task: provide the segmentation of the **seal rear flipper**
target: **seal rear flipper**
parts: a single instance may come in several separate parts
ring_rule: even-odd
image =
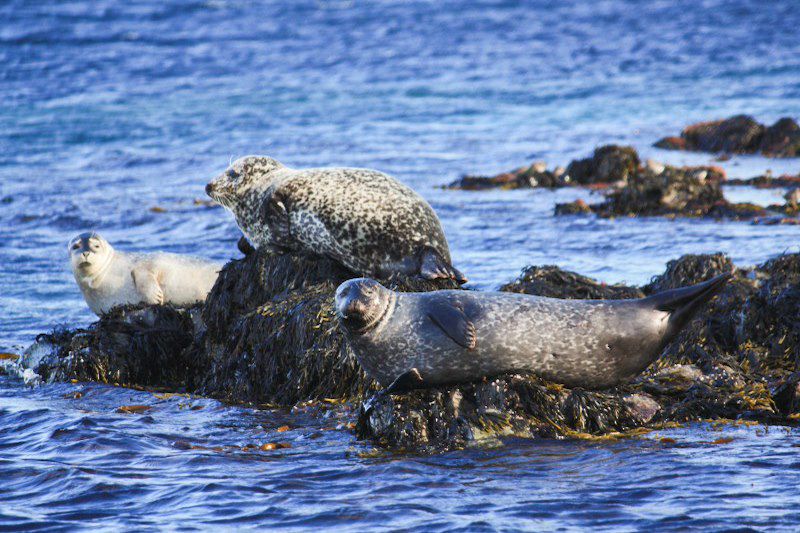
[[[384,390],[386,394],[398,394],[421,388],[424,388],[424,380],[417,368],[413,368],[399,376]]]
[[[661,311],[670,313],[669,326],[671,333],[676,333],[689,321],[700,306],[711,299],[725,284],[732,276],[731,272],[717,276],[699,284],[665,291],[651,296],[647,298],[649,304]]]
[[[427,246],[420,251],[420,277],[427,279],[452,279],[456,281],[460,284],[466,283],[468,280],[465,275],[455,268],[442,257],[440,253],[431,247]]]
[[[145,303],[162,305],[164,302],[164,293],[154,272],[146,267],[136,267],[131,272],[134,286],[141,296]]]
[[[475,348],[477,341],[477,335],[474,323],[469,318],[462,309],[448,302],[436,302],[430,304],[432,308],[428,311],[428,317],[449,337],[459,345],[470,350]]]

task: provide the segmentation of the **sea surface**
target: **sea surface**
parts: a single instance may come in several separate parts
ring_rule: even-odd
[[[392,2],[94,1],[29,2],[0,0],[0,351],[20,353],[38,334],[59,325],[84,326],[93,320],[69,272],[65,243],[75,234],[94,228],[121,250],[190,253],[224,261],[237,256],[238,230],[228,212],[204,204],[204,185],[235,157],[265,153],[290,166],[357,166],[381,169],[415,188],[433,205],[443,222],[457,266],[468,274],[475,289],[492,289],[512,279],[528,264],[556,264],[608,282],[644,283],[683,253],[727,252],[738,265],[757,264],[784,252],[800,252],[800,227],[695,220],[554,218],[554,203],[598,196],[577,190],[462,192],[437,188],[465,173],[492,174],[539,160],[562,166],[606,143],[633,144],[643,156],[674,164],[720,164],[734,177],[800,172],[800,160],[771,160],[749,155],[717,163],[713,155],[664,152],[650,145],[690,123],[746,112],[767,123],[800,113],[800,9],[795,1]],[[800,433],[782,427],[694,425],[613,443],[514,440],[497,449],[476,449],[430,456],[376,453],[331,412],[249,410],[206,400],[79,383],[27,386],[17,377],[0,375],[0,529],[230,529],[248,527],[432,530],[673,529],[800,529]],[[735,190],[732,199],[780,203],[781,191]],[[117,413],[120,405],[151,405],[140,414]],[[288,449],[260,450],[264,443],[289,444]]]

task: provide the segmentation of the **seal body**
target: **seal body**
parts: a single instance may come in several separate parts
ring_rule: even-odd
[[[425,278],[452,278],[465,283],[464,275],[452,267],[449,249],[440,221],[428,203],[411,189],[385,174],[374,170],[345,168],[291,169],[268,157],[248,156],[235,161],[226,171],[207,185],[206,190],[210,197],[231,211],[243,233],[257,248],[266,247],[278,250],[332,258],[355,272],[378,277],[387,277],[394,273],[417,274]]]
[[[450,290],[421,293],[396,293],[369,279],[349,280],[337,289],[336,309],[346,335],[360,363],[368,374],[386,386],[413,370],[417,386],[464,382],[509,372],[527,371],[568,386],[596,389],[610,387],[637,375],[658,357],[666,343],[679,331],[700,304],[708,299],[726,278],[716,278],[706,283],[637,300],[564,300],[510,293]]]
[[[204,301],[215,282],[222,265],[196,257],[167,253],[130,254],[117,251],[99,234],[90,232],[79,235],[70,241],[68,249],[75,278],[87,304],[95,314],[100,315],[119,305],[146,303],[151,304],[172,304],[178,306],[185,306]]]

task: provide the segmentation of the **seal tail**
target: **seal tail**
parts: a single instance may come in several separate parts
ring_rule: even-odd
[[[726,273],[714,277],[704,282],[695,285],[669,290],[653,295],[648,298],[650,304],[660,311],[670,313],[669,322],[669,331],[673,334],[681,330],[701,306],[712,298],[732,277],[732,273]]]

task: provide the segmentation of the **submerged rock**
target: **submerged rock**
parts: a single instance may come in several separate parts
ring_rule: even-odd
[[[680,137],[666,137],[655,143],[656,147],[667,149],[742,154],[761,153],[766,156],[775,157],[800,157],[800,127],[794,119],[785,116],[769,127],[759,123],[748,115],[738,115],[727,119],[699,123],[688,126],[682,131]]]

